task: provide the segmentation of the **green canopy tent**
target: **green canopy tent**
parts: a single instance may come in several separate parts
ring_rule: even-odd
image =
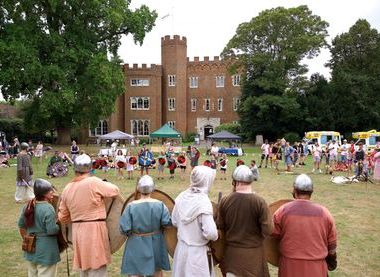
[[[177,131],[171,127],[167,124],[165,124],[157,130],[151,133],[150,136],[151,139],[158,138],[170,138],[181,139],[181,134]]]

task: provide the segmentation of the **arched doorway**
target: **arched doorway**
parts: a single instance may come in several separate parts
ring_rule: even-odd
[[[206,140],[208,136],[213,134],[214,133],[214,129],[213,126],[209,125],[205,125],[204,128],[204,137]]]

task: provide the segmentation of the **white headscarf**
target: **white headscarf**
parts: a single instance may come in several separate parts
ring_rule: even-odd
[[[213,210],[211,202],[208,196],[209,191],[212,185],[216,175],[215,171],[209,167],[205,166],[196,166],[192,171],[190,177],[190,188],[180,194],[177,201],[179,205],[177,207],[180,216],[180,220],[185,224],[191,223],[194,220],[201,214],[213,214]]]

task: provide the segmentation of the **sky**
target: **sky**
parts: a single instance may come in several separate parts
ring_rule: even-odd
[[[176,34],[187,37],[187,54],[192,60],[196,55],[202,58],[206,56],[213,57],[219,55],[225,46],[235,33],[237,28],[240,23],[249,21],[263,10],[280,6],[289,7],[294,7],[307,4],[314,14],[318,15],[330,24],[328,29],[329,41],[337,35],[348,31],[351,26],[360,18],[366,19],[372,27],[380,31],[380,0],[311,0],[307,1],[293,0],[236,0],[230,1],[218,0],[133,0],[130,7],[134,8],[144,4],[151,8],[156,10],[159,15],[155,26],[151,32],[147,34],[142,46],[135,45],[131,35],[123,37],[121,46],[119,50],[119,55],[125,63],[149,64],[154,63],[160,65],[161,37]],[[330,70],[323,65],[330,59],[329,50],[323,50],[317,58],[305,61],[309,67],[309,76],[313,73],[318,72],[330,78]]]
[[[235,0],[231,1],[221,0],[131,0],[131,8],[133,9],[144,4],[157,11],[159,16],[152,31],[146,35],[144,42],[142,46],[134,44],[132,36],[123,36],[119,54],[123,61],[130,64],[136,63],[161,64],[161,37],[176,34],[187,37],[187,53],[191,60],[197,55],[202,61],[204,56],[214,57],[219,55],[225,46],[235,33],[237,28],[240,23],[249,21],[263,10],[280,6],[289,7],[294,7],[307,4],[314,14],[318,15],[330,24],[328,31],[330,36],[328,42],[337,35],[348,31],[351,26],[360,18],[366,19],[372,27],[380,31],[380,0],[296,0]],[[320,55],[314,59],[305,61],[309,67],[308,76],[318,71],[329,79],[331,71],[323,65],[330,59],[329,50],[322,50]],[[0,92],[0,101],[3,98]]]

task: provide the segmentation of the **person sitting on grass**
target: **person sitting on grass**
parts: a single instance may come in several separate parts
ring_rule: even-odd
[[[63,160],[59,154],[61,153],[59,151],[55,151],[54,154],[55,155],[51,157],[48,165],[46,173],[50,178],[55,177],[54,174],[53,170],[53,166],[57,163],[63,162]]]

